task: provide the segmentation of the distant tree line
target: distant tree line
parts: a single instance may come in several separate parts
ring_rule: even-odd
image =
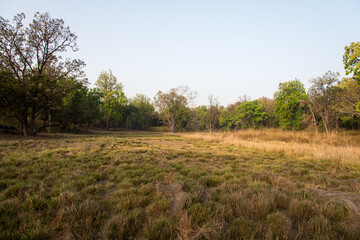
[[[159,91],[153,99],[141,94],[131,98],[126,97],[122,85],[113,74],[111,70],[101,72],[96,82],[96,88],[90,88],[83,71],[85,64],[82,60],[63,59],[61,54],[67,51],[77,51],[76,36],[64,23],[63,19],[52,19],[48,13],[42,14],[36,13],[29,26],[24,26],[25,14],[17,14],[12,22],[0,17],[0,119],[4,123],[17,127],[20,133],[26,135],[33,135],[41,131],[64,131],[94,128],[147,130],[157,126],[166,126],[171,132],[180,131],[206,131],[257,128],[278,128],[296,130],[310,128],[319,131],[331,132],[341,128],[360,129],[360,42],[354,42],[345,47],[343,62],[348,77],[341,79],[339,73],[329,72],[310,80],[311,85],[307,91],[299,79],[280,83],[272,99],[264,97],[254,100],[244,96],[234,103],[224,107],[213,94],[208,94],[208,105],[194,106],[195,92],[184,86],[171,89],[167,92]]]

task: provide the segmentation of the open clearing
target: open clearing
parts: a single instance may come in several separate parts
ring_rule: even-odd
[[[360,239],[360,164],[348,164],[343,162],[290,156],[280,152],[263,151],[253,148],[246,148],[215,140],[207,140],[180,135],[170,135],[158,133],[129,133],[110,132],[81,135],[62,135],[30,138],[4,137],[0,140],[0,239],[228,239]]]

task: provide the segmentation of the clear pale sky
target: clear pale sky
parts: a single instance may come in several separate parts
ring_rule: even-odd
[[[354,0],[250,1],[205,0],[129,1],[75,1],[0,0],[0,16],[11,20],[16,13],[24,12],[28,20],[32,19],[36,11],[49,13],[54,18],[62,18],[78,36],[79,51],[75,54],[68,54],[73,58],[79,58],[85,61],[87,65],[85,71],[90,83],[94,84],[101,71],[111,69],[119,81],[123,83],[126,96],[132,97],[137,93],[142,93],[152,98],[158,90],[166,91],[180,85],[187,85],[198,93],[197,104],[207,104],[207,95],[211,93],[218,97],[222,106],[232,103],[245,94],[254,99],[263,96],[272,97],[279,83],[298,78],[308,87],[310,79],[321,75],[330,70],[345,75],[342,62],[344,47],[352,42],[360,41],[360,0]]]

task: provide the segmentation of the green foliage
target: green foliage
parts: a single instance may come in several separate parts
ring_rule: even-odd
[[[99,89],[97,88],[91,88],[87,93],[87,97],[86,95],[87,101],[86,99],[87,105],[87,110],[88,110],[87,114],[88,118],[87,119],[88,123],[93,124],[97,121],[99,121],[101,117],[101,99],[102,95]]]
[[[144,130],[149,129],[149,128],[152,124],[152,122],[155,117],[155,109],[152,103],[151,102],[150,98],[142,94],[137,94],[134,98],[129,101],[129,105],[128,107],[129,109],[127,122],[128,128],[133,129],[137,129]]]
[[[207,129],[208,123],[208,110],[206,106],[204,105],[202,105],[195,108],[195,110],[196,118],[198,122],[197,121],[198,130],[202,131]]]
[[[0,107],[8,117],[15,118],[20,122],[24,135],[31,135],[48,126],[50,119],[43,118],[43,125],[37,128],[34,122],[46,113],[56,110],[61,104],[62,98],[72,91],[72,81],[85,82],[77,78],[84,77],[82,69],[85,65],[83,61],[79,60],[72,60],[61,61],[60,53],[65,52],[69,49],[77,52],[76,35],[70,31],[69,27],[65,27],[63,19],[52,19],[48,13],[42,14],[36,13],[29,26],[25,27],[23,23],[26,14],[19,14],[14,17],[13,25],[7,20],[0,17],[0,58],[1,86]]]
[[[344,67],[346,71],[346,75],[352,74],[353,76],[358,82],[360,85],[360,42],[352,42],[349,46],[345,46],[345,52],[343,56],[343,59]]]
[[[223,129],[228,130],[233,129],[236,125],[236,114],[234,110],[230,108],[225,108],[220,111],[219,124]]]
[[[269,127],[275,127],[277,126],[276,123],[274,116],[274,100],[266,97],[262,97],[258,99],[257,99],[259,104],[263,110],[263,111],[267,113],[268,117],[266,120],[266,126]]]
[[[63,123],[67,126],[71,124],[74,124],[74,130],[76,127],[76,125],[85,123],[87,118],[86,114],[87,102],[87,94],[88,90],[85,86],[79,85],[81,86],[74,87],[74,88],[68,95],[63,98],[64,105],[64,109],[61,113],[61,116],[59,116],[62,120],[63,118]]]
[[[213,129],[215,129],[218,123],[219,113],[219,103],[218,98],[211,94],[209,94],[208,97],[209,102],[208,109],[207,113],[208,111],[207,117],[209,124],[208,128],[211,133]]]
[[[247,100],[240,103],[236,106],[235,105],[231,105],[224,109],[220,110],[219,125],[224,129],[229,130],[235,128],[243,128],[241,129],[250,128],[258,128],[261,126],[266,126],[267,122],[269,118],[269,113],[265,112],[258,100],[250,101]]]
[[[179,129],[183,128],[186,123],[191,117],[191,112],[189,108],[190,104],[196,96],[196,92],[190,91],[188,87],[179,86],[181,87],[171,89],[168,93],[164,93],[160,91],[157,94],[154,98],[154,100],[157,112],[160,114],[160,119],[169,127],[171,132],[174,132],[177,128]]]
[[[78,126],[82,126],[86,125],[86,127],[100,120],[101,114],[100,110],[101,106],[101,99],[102,95],[97,88],[89,89],[85,86],[81,84],[74,82],[75,86],[71,92],[63,98],[63,105],[60,111],[53,112],[51,117],[54,125],[58,123],[64,128],[68,129],[72,126],[74,130]]]
[[[121,111],[123,103],[125,103],[126,100],[122,84],[117,82],[117,78],[113,75],[111,70],[108,71],[110,72],[102,71],[97,80],[96,84],[99,88],[99,89],[102,94],[102,107],[105,114],[106,120],[106,128],[109,129],[109,123],[111,118],[115,123],[123,118],[123,112]]]
[[[305,91],[304,85],[297,79],[290,81],[279,84],[279,89],[275,92],[274,96],[275,102],[274,111],[276,119],[278,120],[283,129],[288,129],[299,130],[301,127],[301,123],[304,117],[304,111],[305,107],[303,101],[307,99],[307,95]]]
[[[236,124],[240,126],[242,128],[257,128],[261,126],[265,126],[266,122],[266,120],[269,118],[269,114],[264,111],[258,101],[258,100],[248,102],[244,102],[239,105],[236,110],[237,115],[236,116]]]
[[[341,116],[344,121],[348,123],[352,122],[354,123],[349,125],[356,126],[357,118],[360,118],[360,86],[356,80],[352,79],[345,78],[338,83],[338,87],[339,91],[337,91],[336,102],[335,106],[336,110]]]

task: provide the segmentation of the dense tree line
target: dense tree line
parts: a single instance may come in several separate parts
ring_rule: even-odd
[[[16,127],[23,135],[33,135],[40,131],[58,131],[97,128],[113,128],[147,130],[155,126],[167,126],[170,131],[204,131],[275,127],[294,130],[312,128],[318,131],[330,132],[342,128],[360,129],[360,42],[354,42],[345,47],[343,62],[348,77],[341,79],[339,73],[329,72],[310,80],[311,86],[307,91],[302,82],[296,79],[280,83],[272,99],[264,97],[252,101],[246,96],[242,97],[236,102],[225,107],[220,105],[218,99],[210,93],[208,97],[208,105],[193,106],[196,93],[183,86],[171,89],[167,92],[159,91],[153,99],[141,94],[131,98],[126,97],[122,85],[113,74],[111,70],[100,72],[95,88],[90,88],[82,70],[86,63],[80,60],[63,59],[61,54],[67,51],[77,51],[76,36],[64,23],[62,19],[52,19],[48,13],[42,14],[36,13],[29,26],[23,26],[24,14],[17,14],[12,22],[0,17],[0,110],[2,122]]]

